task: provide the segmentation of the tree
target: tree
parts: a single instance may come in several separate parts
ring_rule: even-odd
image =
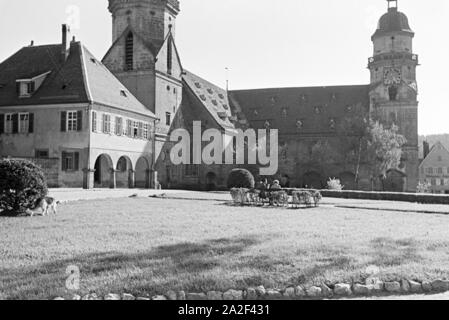
[[[376,114],[370,114],[362,104],[350,106],[351,116],[346,117],[342,122],[339,128],[340,142],[340,149],[343,155],[345,163],[353,163],[355,172],[355,185],[358,185],[361,164],[366,164],[370,169],[371,173],[372,189],[374,189],[374,182],[379,178],[382,182],[386,177],[388,170],[398,168],[400,164],[402,153],[402,148],[406,141],[405,137],[398,133],[398,127],[393,124],[389,129],[384,127],[378,120],[372,120],[378,118]]]
[[[369,164],[371,170],[372,188],[374,190],[374,182],[379,178],[382,182],[386,179],[387,173],[390,169],[397,169],[400,165],[402,154],[402,148],[407,142],[404,136],[398,133],[399,129],[394,123],[391,128],[387,129],[377,121],[372,121],[371,119],[369,127],[369,132],[366,151],[364,154],[366,163]]]

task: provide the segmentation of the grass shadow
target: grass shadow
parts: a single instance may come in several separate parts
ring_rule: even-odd
[[[258,244],[259,240],[253,237],[242,237],[234,239],[216,239],[198,243],[182,243],[154,248],[147,252],[128,254],[117,252],[106,252],[83,255],[68,259],[54,261],[33,267],[8,269],[0,270],[0,283],[2,283],[2,291],[11,299],[36,299],[75,294],[66,289],[65,282],[68,276],[64,273],[68,266],[75,266],[80,269],[81,283],[79,294],[87,293],[91,287],[95,287],[97,293],[119,292],[118,293],[129,291],[150,295],[167,291],[167,287],[178,287],[183,290],[204,291],[216,285],[214,278],[194,279],[200,274],[210,273],[224,261],[252,246]],[[181,287],[177,279],[183,279],[188,282]],[[82,287],[85,280],[87,280],[87,286]]]

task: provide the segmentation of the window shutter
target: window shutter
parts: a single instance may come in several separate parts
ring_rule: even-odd
[[[77,153],[74,153],[74,170],[77,171],[79,170],[79,152],[75,152]]]
[[[131,120],[127,120],[127,135],[128,137],[132,137],[132,122]]]
[[[17,114],[13,114],[12,116],[12,120],[13,124],[12,133],[18,133],[18,125],[19,115]]]
[[[33,93],[35,90],[35,83],[33,80],[30,84],[31,93]]]
[[[143,124],[144,123],[140,122],[138,124],[138,138],[142,138],[143,136]]]
[[[4,114],[0,114],[0,134],[3,134],[4,132],[5,119],[5,115]]]
[[[20,95],[20,85],[21,83],[20,82],[16,82],[16,91],[17,95]]]
[[[102,132],[105,133],[107,132],[106,127],[106,116],[104,113],[102,116],[102,124],[103,122],[102,128]]]
[[[34,131],[34,115],[33,113],[29,113],[29,133],[33,133]]]
[[[62,166],[61,164],[62,171],[66,171],[67,170],[66,163],[66,152],[62,152],[62,157],[61,155],[62,162]]]
[[[77,131],[82,131],[83,125],[83,111],[81,110],[79,111],[77,111]]]
[[[66,132],[67,130],[66,125],[67,127],[67,113],[66,111],[62,111],[61,114],[61,132]]]
[[[97,130],[97,114],[94,110],[94,112],[92,112],[92,132],[96,132]]]

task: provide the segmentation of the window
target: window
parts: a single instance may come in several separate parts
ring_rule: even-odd
[[[443,174],[443,168],[438,168],[438,174]]]
[[[106,133],[110,133],[111,131],[111,116],[108,114],[103,114],[103,132]]]
[[[398,88],[394,86],[392,86],[388,88],[389,97],[390,101],[396,101],[397,99],[398,92]]]
[[[428,169],[427,167],[427,174],[428,174],[432,175],[433,173],[433,168],[429,167]]]
[[[92,112],[92,131],[95,132],[97,131],[97,112],[93,111],[95,112]]]
[[[445,179],[441,179],[440,181],[440,185],[443,186],[445,186]]]
[[[67,112],[67,131],[77,131],[78,124],[77,122],[78,120],[76,111],[71,111]]]
[[[431,180],[431,184],[432,186],[436,186],[436,179],[432,178]]]
[[[26,93],[30,95],[35,91],[35,82],[33,81],[26,83]]]
[[[62,132],[66,132],[81,131],[82,129],[82,123],[83,111],[79,110],[80,111],[62,111],[61,114],[61,130]]]
[[[62,152],[62,171],[67,171],[65,172],[72,171],[78,171],[79,169],[79,153],[77,152]]]
[[[166,124],[167,126],[171,125],[171,114],[170,112],[166,112]]]
[[[137,121],[133,121],[133,138],[137,138],[139,135],[139,130],[138,123]]]
[[[115,131],[116,135],[117,135],[121,136],[123,133],[123,118],[119,117],[116,117],[115,123],[116,121]]]
[[[12,133],[13,131],[13,114],[6,114],[5,117],[5,133]]]
[[[48,159],[49,157],[49,152],[48,148],[47,150],[41,150],[37,149],[36,151],[35,149],[35,158],[40,159]]]
[[[28,133],[29,131],[29,114],[27,113],[20,113],[19,116],[19,133]]]
[[[134,65],[133,61],[134,45],[134,38],[132,33],[130,32],[127,37],[126,39],[125,50],[125,57],[126,69],[129,70],[133,70],[133,65]]]
[[[149,136],[149,126],[146,122],[143,126],[143,138],[146,140],[148,140]]]

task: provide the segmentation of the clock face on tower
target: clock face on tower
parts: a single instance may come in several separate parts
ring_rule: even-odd
[[[384,72],[384,84],[387,85],[397,85],[401,84],[402,78],[401,70],[397,68],[386,68]]]

